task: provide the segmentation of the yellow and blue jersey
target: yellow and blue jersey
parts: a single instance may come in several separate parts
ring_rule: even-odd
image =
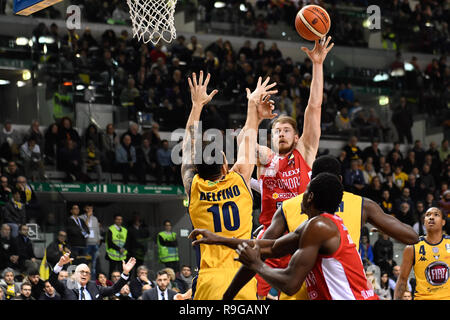
[[[188,209],[193,228],[198,229],[207,229],[223,237],[243,239],[250,239],[253,225],[252,211],[253,201],[252,195],[243,178],[238,172],[230,171],[224,178],[218,181],[211,181],[200,178],[198,174],[194,176],[191,186]],[[219,245],[201,245],[197,249],[197,261],[199,268],[198,278],[194,282],[194,300],[215,300],[221,298],[237,271],[241,266],[240,262],[234,260],[237,255],[234,249]],[[256,285],[255,281],[251,281],[237,294],[236,299],[256,299]]]

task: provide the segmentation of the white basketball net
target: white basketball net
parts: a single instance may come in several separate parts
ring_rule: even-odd
[[[128,5],[130,10],[130,14],[132,22],[133,32],[133,37],[136,37],[146,43],[151,42],[156,45],[162,38],[165,42],[170,42],[176,38],[176,31],[174,23],[174,13],[177,0],[127,0]]]

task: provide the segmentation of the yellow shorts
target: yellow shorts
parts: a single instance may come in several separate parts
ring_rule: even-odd
[[[200,270],[198,277],[194,283],[195,289],[194,296],[194,300],[221,300],[224,294],[238,270],[239,269],[224,269],[213,268]],[[238,293],[235,298],[235,300],[257,300],[256,289],[256,279],[252,278]]]
[[[304,282],[301,288],[298,292],[291,296],[289,296],[282,292],[280,294],[279,300],[309,300],[309,297],[307,292],[306,283]]]

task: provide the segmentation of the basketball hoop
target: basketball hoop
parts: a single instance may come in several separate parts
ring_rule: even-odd
[[[136,37],[146,43],[151,42],[155,45],[162,39],[167,42],[170,42],[176,38],[176,31],[174,23],[174,13],[177,0],[126,0],[129,7],[133,30],[133,37]]]

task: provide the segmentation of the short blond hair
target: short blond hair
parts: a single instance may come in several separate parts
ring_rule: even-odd
[[[297,122],[292,117],[285,115],[281,115],[273,121],[272,125],[272,129],[274,128],[276,124],[280,123],[281,124],[287,124],[291,125],[294,130],[296,134],[299,134],[299,131],[297,126]]]

